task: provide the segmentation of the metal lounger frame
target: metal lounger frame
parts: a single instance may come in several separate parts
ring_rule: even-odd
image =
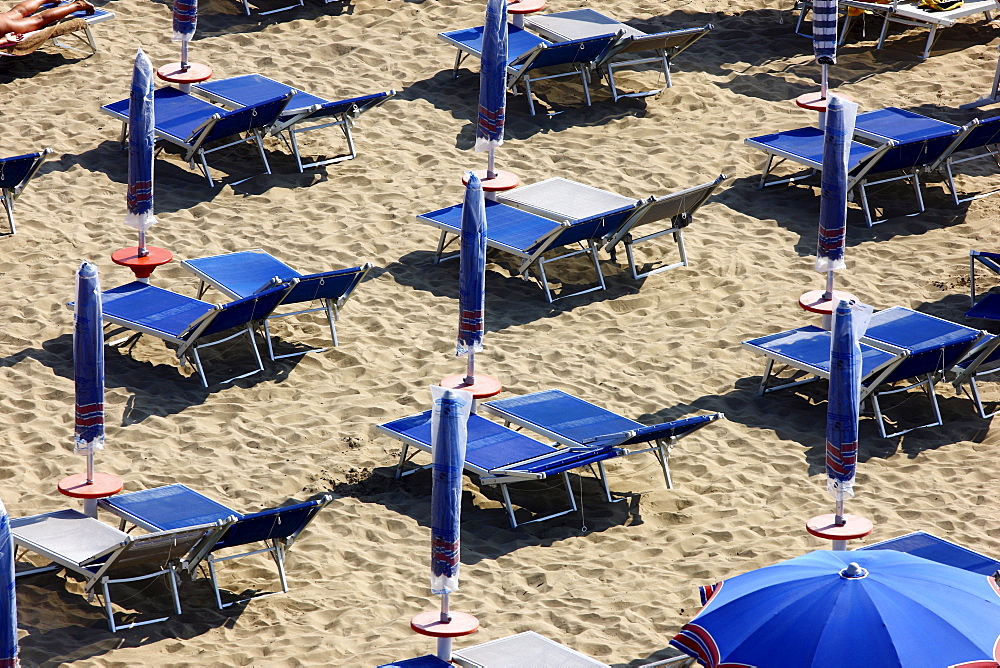
[[[672,87],[670,67],[672,59],[688,48],[712,29],[712,23],[703,27],[683,29],[650,34],[643,37],[623,36],[605,55],[595,66],[598,70],[603,67],[614,101],[624,98],[646,97],[660,93],[662,89],[631,93],[619,93],[614,78],[614,69],[630,68],[639,65],[654,63],[660,64],[665,77],[666,88]],[[643,50],[655,50],[658,56],[613,62],[613,58],[618,55]],[[662,43],[660,48],[648,45],[647,42]]]

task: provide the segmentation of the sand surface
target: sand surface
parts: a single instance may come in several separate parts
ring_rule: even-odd
[[[430,383],[464,368],[454,357],[458,264],[433,264],[437,233],[414,215],[459,202],[463,169],[485,167],[485,155],[472,152],[478,85],[474,67],[451,79],[454,52],[435,37],[439,31],[482,24],[483,3],[463,0],[306,2],[306,6],[267,17],[247,16],[230,0],[204,1],[191,59],[211,64],[217,78],[259,72],[332,100],[395,88],[399,96],[357,124],[358,159],[298,174],[290,154],[273,138],[266,145],[274,175],[260,175],[252,147],[213,157],[215,189],[170,151],[156,159],[156,215],[149,239],[181,259],[261,247],[306,273],[373,261],[375,267],[343,312],[339,348],[271,364],[259,375],[204,390],[161,341],[145,337],[129,351],[107,350],[108,448],[98,455],[98,470],[120,474],[128,492],[179,481],[244,512],[331,492],[335,499],[288,554],[289,592],[217,612],[206,581],[184,583],[182,616],[111,635],[99,605],[86,602],[78,579],[39,575],[17,583],[24,666],[367,666],[432,652],[434,642],[409,630],[408,619],[439,604],[428,588],[430,474],[391,479],[400,444],[375,433],[374,425],[428,408]],[[806,519],[832,510],[823,468],[825,384],[758,398],[762,360],[739,347],[741,340],[819,321],[795,304],[801,291],[822,287],[824,277],[812,270],[819,198],[812,185],[756,190],[764,156],[744,146],[743,138],[805,125],[816,120],[792,101],[820,84],[809,41],[794,35],[787,0],[694,0],[680,4],[633,0],[613,4],[549,0],[552,12],[590,6],[647,31],[714,24],[715,29],[675,62],[674,87],[655,97],[612,102],[606,86],[594,85],[592,108],[583,107],[579,82],[541,82],[537,87],[545,109],[564,113],[531,118],[523,96],[508,102],[507,139],[497,159],[527,184],[557,175],[638,198],[687,188],[725,172],[730,178],[687,230],[690,265],[636,282],[622,263],[603,258],[608,290],[546,304],[538,287],[518,279],[511,258],[491,253],[487,276],[488,332],[478,368],[504,381],[506,397],[556,387],[646,423],[720,411],[728,417],[679,442],[672,459],[675,488],[668,491],[653,456],[633,457],[608,466],[612,490],[626,501],[607,505],[592,478],[571,477],[585,513],[510,530],[496,490],[465,481],[461,582],[452,607],[478,615],[483,629],[456,647],[533,630],[612,665],[634,666],[672,656],[668,641],[699,607],[696,587],[828,545],[803,530]],[[72,452],[72,290],[81,259],[96,263],[105,289],[131,280],[109,253],[135,243],[135,232],[123,226],[128,161],[116,142],[120,125],[98,107],[126,97],[135,47],[142,46],[157,66],[177,59],[168,2],[106,2],[118,18],[93,28],[102,50],[86,60],[51,47],[24,59],[0,59],[0,135],[5,156],[51,147],[55,152],[17,204],[18,234],[0,238],[0,412],[6,425],[0,449],[0,495],[14,517],[67,507],[55,484],[84,465]],[[999,556],[995,432],[944,383],[939,387],[945,426],[881,440],[870,415],[862,418],[858,494],[847,509],[875,522],[869,542],[923,529]],[[958,321],[967,308],[968,249],[995,250],[1000,197],[954,206],[937,178],[929,179],[925,213],[865,229],[859,207],[851,205],[846,268],[837,283],[879,309],[899,304]],[[959,110],[989,90],[1000,41],[994,26],[975,20],[944,31],[930,60],[919,61],[926,32],[895,28],[886,49],[873,50],[874,22],[840,51],[830,84],[867,110],[896,105],[959,124],[995,109]],[[274,565],[258,556],[222,566],[222,583],[228,594],[274,590]],[[318,317],[299,317],[271,329],[280,347],[324,345],[327,331]],[[165,589],[159,584],[118,594],[124,619],[161,610]],[[245,369],[250,356],[242,344],[205,363],[214,382]],[[337,129],[301,136],[305,156],[333,156],[345,150]],[[193,295],[198,282],[175,262],[156,271],[153,283]],[[561,502],[559,489],[548,481],[514,499],[532,510]],[[553,264],[552,277],[580,284],[590,277],[585,259]],[[622,88],[641,90],[663,85],[655,69],[620,74]],[[926,399],[914,394],[892,414],[906,424],[927,416]],[[905,213],[913,194],[902,184],[872,196]],[[997,183],[996,168],[969,166],[963,183],[978,188]],[[654,250],[676,253],[669,240]],[[986,399],[1000,397],[987,381]]]

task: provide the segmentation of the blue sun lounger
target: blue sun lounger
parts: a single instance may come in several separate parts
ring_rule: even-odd
[[[48,154],[53,151],[47,148],[40,152],[0,159],[0,202],[3,206],[7,216],[11,234],[16,233],[16,229],[13,210],[15,201],[21,194],[36,173]]]
[[[589,254],[595,270],[598,286],[554,298],[559,299],[605,289],[605,284],[598,257],[598,243],[607,235],[618,229],[642,202],[638,201],[603,213],[576,220],[559,222],[491,200],[486,200],[487,246],[516,256],[522,260],[517,270],[523,279],[528,280],[532,267],[536,267],[540,277],[539,282],[549,303],[554,301],[545,270],[545,264],[583,254]],[[442,254],[447,246],[460,237],[462,203],[416,216],[418,220],[442,230],[435,256],[436,263],[443,260]],[[544,254],[577,243],[583,247],[547,259]]]
[[[240,513],[181,484],[173,484],[140,491],[115,495],[99,501],[99,507],[119,517],[123,530],[127,522],[151,532],[176,530],[200,524],[211,523],[228,518],[230,523],[205,556],[219,609],[255,598],[260,598],[270,594],[258,594],[248,598],[222,604],[215,563],[258,554],[269,554],[276,563],[283,594],[288,591],[287,579],[284,567],[286,552],[322,508],[332,500],[332,495],[324,495],[317,499],[245,514]],[[246,546],[254,543],[265,543],[265,547],[247,552],[218,556],[217,552],[230,548]]]
[[[203,387],[208,385],[199,354],[200,349],[219,344],[242,335],[248,336],[258,368],[221,382],[226,383],[258,373],[264,369],[254,337],[253,329],[270,315],[296,283],[296,278],[261,291],[256,294],[221,305],[216,305],[138,281],[133,282],[102,292],[103,319],[107,322],[173,343],[178,346],[176,354],[182,365],[188,360],[192,361],[200,377]],[[209,336],[221,334],[234,328],[236,332],[219,339],[205,340]]]
[[[507,87],[515,91],[518,84],[523,84],[528,101],[530,114],[536,115],[531,84],[536,81],[580,75],[587,107],[591,105],[588,80],[588,70],[597,66],[608,51],[618,40],[618,33],[613,33],[580,39],[553,43],[519,28],[508,25],[508,44]],[[459,66],[467,55],[481,58],[484,26],[439,33],[439,38],[458,49],[453,74],[457,79]],[[548,74],[535,74],[541,70],[547,70]]]
[[[202,298],[208,286],[214,287],[233,299],[242,299],[254,295],[276,277],[282,280],[296,279],[297,283],[282,300],[281,306],[314,302],[322,304],[291,312],[274,312],[264,320],[264,332],[271,360],[293,357],[311,352],[323,352],[328,348],[317,348],[276,356],[274,354],[268,323],[270,319],[324,311],[327,316],[333,346],[339,346],[335,323],[340,317],[340,311],[373,266],[370,262],[356,267],[310,274],[302,274],[261,249],[256,249],[182,261],[180,265],[198,276],[201,281],[197,297]]]
[[[625,448],[636,445],[649,447],[627,450],[626,455],[653,452],[661,466],[668,489],[673,487],[669,466],[670,449],[677,440],[724,416],[720,413],[690,417],[649,426],[624,417],[560,390],[548,390],[520,396],[487,402],[480,405],[484,411],[504,420],[507,425],[512,423],[541,435],[567,447],[582,447],[598,445],[611,445]]]
[[[875,147],[852,140],[850,151],[848,189],[856,193],[864,212],[866,224],[870,227],[886,220],[874,220],[867,193],[869,187],[906,179],[912,183],[918,207],[917,211],[905,215],[917,215],[925,210],[920,188],[919,173],[941,158],[961,130],[959,126],[929,118],[906,110],[890,107],[857,115],[855,135],[875,143]],[[801,180],[822,171],[824,132],[816,128],[808,127],[746,139],[745,143],[767,153],[768,159],[759,184],[759,188]],[[786,159],[805,166],[810,170],[808,174],[767,181],[770,172]],[[900,174],[874,180],[871,176],[900,171]]]
[[[1000,561],[924,531],[919,531],[856,548],[860,550],[895,550],[983,575],[992,576],[1000,569]]]
[[[258,74],[250,74],[193,85],[191,89],[205,96],[211,101],[230,109],[252,106],[292,91],[294,95],[275,123],[268,130],[269,134],[279,136],[285,141],[296,160],[299,172],[303,172],[304,168],[317,167],[355,158],[357,154],[352,133],[354,122],[363,113],[381,105],[397,93],[393,90],[335,101],[329,101]],[[303,164],[296,137],[299,133],[337,126],[341,127],[348,144],[349,154],[337,157]]]
[[[860,343],[862,352],[862,388],[859,402],[869,399],[874,410],[878,428],[882,438],[897,436],[920,428],[943,425],[933,386],[961,360],[983,336],[984,332],[902,307],[893,307],[874,314]],[[830,333],[817,327],[809,326],[742,342],[743,347],[765,356],[767,360],[759,391],[759,395],[830,376]],[[928,396],[934,418],[933,422],[890,433],[885,430],[885,419],[878,397],[907,391],[915,388],[922,388]],[[773,370],[775,361],[800,372],[808,372],[811,376],[778,385],[773,384],[779,377]]]
[[[263,136],[277,120],[293,96],[290,92],[261,101],[257,104],[228,111],[199,98],[171,87],[156,89],[154,96],[154,129],[156,138],[176,145],[185,150],[184,159],[193,169],[197,160],[210,186],[215,186],[207,162],[207,154],[243,143],[253,143],[257,148],[267,174],[271,173],[263,147]],[[129,98],[101,107],[102,111],[122,121],[120,140],[124,144],[127,134]],[[210,144],[230,139],[235,136],[235,140],[208,148]]]
[[[481,484],[500,486],[511,527],[561,516],[578,510],[571,488],[567,471],[596,464],[607,501],[612,502],[602,462],[627,454],[623,448],[607,445],[561,448],[545,444],[472,413],[467,423],[468,437],[464,469],[478,477]],[[520,523],[516,519],[507,484],[545,479],[558,475],[562,477],[570,508]],[[431,453],[431,410],[426,412],[379,425],[376,430],[404,443],[396,471],[397,479],[416,471],[403,472],[404,465],[419,451]]]

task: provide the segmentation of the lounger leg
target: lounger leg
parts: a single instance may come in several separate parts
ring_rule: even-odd
[[[303,173],[304,171],[303,165],[300,154],[299,149],[295,135],[296,134],[294,130],[290,128],[288,132],[291,149],[297,163],[299,173]]]
[[[462,59],[463,54],[461,50],[457,50],[456,55],[455,61],[453,69],[453,79],[458,79],[458,72]]]
[[[891,22],[889,13],[886,14],[880,34],[877,44],[876,48],[880,50],[883,46],[886,39],[889,26]]]
[[[108,578],[104,576],[101,580],[105,608],[108,619],[110,631],[114,634],[117,630],[117,627],[115,623],[108,582]]]
[[[199,149],[198,154],[203,172],[207,179],[209,183],[210,187],[214,187],[214,182],[210,174],[206,156],[204,150]]]
[[[174,603],[175,613],[179,615],[182,611],[178,589],[178,582],[179,578],[173,566],[171,566],[167,575],[169,579]]]
[[[539,258],[538,263],[538,267],[541,279],[541,283],[545,293],[548,304],[553,302],[551,291],[548,285],[547,277],[545,273],[544,266],[545,263],[543,259]]]
[[[581,67],[581,78],[585,96],[586,106],[592,106],[589,91],[588,79],[587,72],[585,67]]]
[[[616,85],[614,78],[612,65],[609,63],[607,67],[606,74],[611,92],[613,97],[613,101],[617,101],[620,97],[617,90]]]
[[[687,257],[683,234],[683,228],[677,231],[674,235],[678,248],[682,265],[683,266],[689,266],[689,262]]]
[[[13,212],[13,192],[8,189],[2,189],[0,192],[0,201],[1,199],[5,210],[9,224],[10,230],[10,234],[16,233],[16,229]]]
[[[597,462],[598,474],[605,496],[606,502],[612,503],[616,501],[616,500],[612,498],[607,479],[606,472],[603,461]],[[618,501],[625,500],[623,499],[618,499]]]
[[[397,464],[395,475],[395,479],[398,480],[402,477],[402,470],[404,465],[407,460],[408,444],[404,443],[401,452],[399,460]]]
[[[922,59],[928,59],[932,46],[936,39],[937,25],[933,24],[930,28],[928,37],[922,57]]]
[[[974,376],[969,379],[968,383],[970,390],[970,395],[975,404],[980,417],[987,419],[997,414],[1000,410],[987,414],[979,393],[977,383]]]
[[[918,205],[918,212],[909,215],[917,215],[925,211],[925,207],[921,192],[919,178],[918,174],[914,173],[913,176],[913,186]]]
[[[572,491],[569,477],[567,472],[563,471],[562,475],[568,498],[569,503],[571,508],[570,512],[578,509],[576,501]],[[557,514],[552,516],[558,516]],[[559,513],[560,515],[564,513]]]
[[[279,578],[283,593],[287,593],[288,589],[287,580],[284,565],[284,545],[278,541],[274,546],[272,554],[278,568],[279,574]]]
[[[221,611],[225,607],[221,601],[221,597],[217,579],[217,576],[213,559],[210,554],[206,559],[209,567],[210,578],[218,607]]]
[[[873,219],[868,200],[866,190],[866,184],[865,180],[861,180],[857,187],[860,193],[860,197],[861,203],[865,217],[867,227],[873,227],[875,223]]]
[[[664,443],[663,439],[656,439],[657,448],[655,451],[663,472],[666,483],[668,489],[673,489],[672,479],[669,468],[669,456],[671,444],[669,443]]]
[[[255,142],[264,165],[266,174],[270,175],[271,171],[269,165],[263,146],[263,134],[261,130],[257,129],[252,133],[255,138]]]
[[[665,75],[666,85],[667,89],[672,87],[672,82],[670,68],[670,61],[668,57],[665,52],[661,55],[663,63],[663,70]]]
[[[267,320],[265,320],[264,325],[264,334],[266,342],[268,353],[269,359],[274,362],[277,359],[274,354],[271,334],[269,330],[269,324]]]
[[[327,315],[334,347],[338,347],[339,343],[335,326],[335,320],[336,320],[334,312],[335,306],[331,300],[327,299]]]
[[[597,245],[592,240],[588,242],[590,246],[590,253],[599,285],[601,289],[606,289],[606,285],[600,265]]]
[[[758,391],[758,396],[763,396],[768,390],[768,383],[773,369],[774,361],[772,358],[767,358],[764,370]]]
[[[533,100],[533,96],[530,85],[530,77],[525,76],[523,80],[524,85],[527,99],[529,104],[529,111],[531,116],[537,115],[536,114]]]
[[[871,392],[870,399],[880,435],[883,438],[888,438],[884,424],[884,420],[877,397],[877,392]]]
[[[345,135],[348,144],[350,160],[356,158],[356,148],[353,139],[351,119],[347,118],[342,126],[342,129]]]
[[[505,505],[510,523],[512,528],[517,528],[518,524],[515,518],[514,512],[507,487],[506,483],[501,483],[500,486]]]
[[[946,181],[951,194],[953,201],[956,206],[959,206],[963,200],[960,199],[957,190],[954,180],[953,172],[951,166],[951,160],[949,157],[945,163],[945,167],[947,179]],[[1000,73],[1000,67],[998,67],[998,73]]]

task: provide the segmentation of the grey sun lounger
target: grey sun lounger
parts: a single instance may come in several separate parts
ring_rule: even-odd
[[[27,569],[16,574],[20,577],[63,567],[85,577],[85,593],[91,598],[97,593],[102,594],[110,630],[125,629],[166,620],[168,616],[119,626],[115,620],[110,588],[114,584],[147,580],[161,576],[168,577],[176,615],[182,612],[178,591],[178,573],[193,571],[235,519],[231,517],[178,529],[133,536],[74,510],[64,510],[11,520],[11,534],[17,549],[35,553],[58,565]]]
[[[630,97],[643,97],[659,93],[661,89],[632,93],[620,93],[615,82],[614,70],[652,63],[661,65],[667,88],[672,86],[670,66],[674,58],[704,36],[714,27],[710,24],[700,27],[671,30],[654,33],[647,33],[615,20],[592,9],[587,8],[546,14],[535,14],[526,18],[524,25],[552,42],[591,38],[610,33],[616,33],[620,36],[613,45],[594,66],[595,70],[604,72],[614,100]],[[655,52],[655,57],[644,57],[636,55],[643,52]]]
[[[614,257],[618,243],[624,246],[631,274],[636,280],[677,267],[689,264],[684,242],[684,231],[691,223],[693,214],[706,202],[726,177],[721,174],[717,179],[664,196],[638,200],[558,177],[497,194],[497,201],[558,221],[575,220],[611,212],[630,205],[635,208],[616,230],[607,230],[601,241],[602,247]],[[666,235],[671,236],[677,245],[680,258],[677,262],[657,266],[643,273],[639,273],[633,247]],[[637,237],[633,235],[634,229],[655,224],[661,229]]]

